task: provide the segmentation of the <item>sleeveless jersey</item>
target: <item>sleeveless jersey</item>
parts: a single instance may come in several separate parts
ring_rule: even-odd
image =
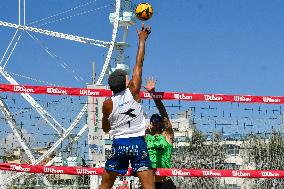
[[[152,168],[171,168],[172,166],[172,161],[171,157],[173,148],[173,145],[169,143],[168,142],[162,134],[156,135],[147,134],[146,139],[147,146],[150,158],[152,164]]]
[[[110,114],[108,119],[110,123],[111,129],[108,133],[114,136],[114,138],[124,138],[144,136],[145,135],[146,125],[145,119],[141,104],[134,100],[134,99],[131,92],[128,87],[127,89],[121,92],[116,94],[111,97],[113,104],[113,109],[111,114]]]

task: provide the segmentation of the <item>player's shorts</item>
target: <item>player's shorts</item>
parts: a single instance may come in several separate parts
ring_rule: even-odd
[[[123,138],[115,139],[114,138],[112,146],[111,153],[107,159],[107,161],[105,167],[106,170],[116,172],[122,175],[124,175],[127,171],[129,166],[129,162],[130,160],[132,170],[134,174],[138,172],[152,169],[151,167],[151,163],[144,136],[140,136],[142,137]]]

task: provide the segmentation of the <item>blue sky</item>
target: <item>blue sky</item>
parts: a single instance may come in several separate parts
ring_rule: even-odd
[[[147,45],[143,77],[152,76],[158,79],[157,90],[162,91],[169,91],[205,93],[242,94],[284,96],[282,87],[284,66],[284,40],[282,36],[284,32],[284,1],[278,0],[271,1],[265,0],[249,1],[241,0],[149,0],[154,9],[154,14],[151,20],[145,23],[152,25],[152,33],[148,40]],[[59,57],[60,61],[50,57],[36,42],[23,32],[15,51],[6,67],[7,72],[19,74],[57,85],[69,87],[85,87],[86,83],[91,81],[91,63],[95,61],[99,72],[103,64],[106,49],[64,40],[32,33],[46,47]],[[80,8],[36,24],[30,25],[46,24],[39,27],[44,29],[109,41],[111,37],[112,27],[108,20],[108,14],[114,11],[111,0],[48,0],[44,1],[32,0],[26,0],[26,23],[28,23],[57,14],[81,5],[89,4]],[[0,20],[14,23],[18,23],[18,0],[0,0]],[[14,34],[15,29],[0,27],[0,52],[1,58]],[[137,35],[133,26],[129,32],[128,40],[130,47],[125,53],[130,56],[130,65],[134,65],[137,47]],[[47,85],[43,82],[36,82],[13,75],[21,83],[26,84]],[[74,80],[74,72],[85,80],[80,81]],[[64,69],[59,65],[63,62],[68,64],[68,69]],[[58,19],[65,18],[69,16],[73,17],[58,22]],[[84,12],[90,12],[79,16],[73,16]],[[7,83],[5,79],[1,78],[0,82]],[[141,2],[134,0],[134,5]],[[120,34],[118,40],[122,39]],[[138,21],[138,26],[142,23]]]
[[[284,68],[283,59],[284,40],[282,36],[284,29],[283,21],[284,15],[284,2],[279,0],[272,1],[264,0],[255,1],[233,0],[220,1],[214,0],[165,0],[161,1],[154,0],[150,1],[154,8],[154,17],[145,24],[151,24],[153,31],[148,41],[143,76],[155,76],[158,80],[158,89],[165,91],[178,91],[208,93],[249,94],[262,95],[283,95],[283,91],[281,86]],[[70,66],[70,70],[74,70],[86,80],[82,82],[72,81],[72,76],[68,82],[61,80],[60,75],[65,71],[37,45],[28,35],[24,33],[7,67],[8,70],[61,85],[72,86],[84,86],[91,74],[91,62],[96,61],[99,71],[102,64],[105,49],[95,47],[44,36],[40,34],[33,34]],[[71,34],[75,34],[96,39],[110,40],[112,27],[108,22],[108,13],[114,9],[110,6],[96,11],[59,22],[43,25],[42,28]],[[44,1],[26,0],[26,23],[50,16],[92,1],[81,1],[52,0]],[[2,0],[0,4],[0,20],[14,23],[18,23],[18,1]],[[0,52],[2,56],[16,29],[0,28]],[[134,26],[132,26],[128,40],[131,46],[126,53],[130,56],[131,66],[134,62],[137,46],[137,39]],[[80,12],[109,5],[112,1],[97,0],[82,8],[64,15],[60,15],[57,19]],[[48,78],[40,72],[45,71],[49,68]],[[136,4],[140,2],[136,0]]]

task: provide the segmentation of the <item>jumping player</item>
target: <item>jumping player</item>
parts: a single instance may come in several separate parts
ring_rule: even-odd
[[[102,125],[104,132],[108,133],[114,137],[112,147],[111,155],[109,156],[105,165],[105,172],[103,175],[100,189],[111,189],[116,178],[119,174],[123,175],[127,172],[130,160],[133,173],[139,177],[143,189],[154,189],[154,177],[145,139],[145,129],[146,131],[145,119],[140,101],[139,93],[141,88],[142,78],[142,72],[145,50],[145,44],[149,34],[151,33],[151,26],[144,27],[143,23],[141,31],[137,30],[139,42],[135,65],[133,71],[132,79],[129,82],[127,73],[122,70],[116,70],[109,76],[108,83],[113,93],[112,97],[104,101],[102,109],[103,112]]]

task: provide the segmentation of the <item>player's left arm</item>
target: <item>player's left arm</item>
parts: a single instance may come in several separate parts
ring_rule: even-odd
[[[108,133],[111,129],[110,124],[108,119],[110,114],[111,114],[113,106],[112,100],[110,99],[108,99],[103,102],[102,110],[103,114],[102,121],[102,128],[105,133]]]
[[[170,137],[170,138],[172,141],[173,143],[174,137],[174,132],[172,127],[172,123],[171,122],[168,118],[164,117],[163,120],[164,118],[165,131]]]
[[[163,120],[165,127],[165,132],[173,138],[174,136],[174,132],[172,128],[172,125],[165,107],[161,99],[153,98],[153,99],[158,110],[160,114],[163,119]],[[144,88],[152,95],[153,91],[154,93],[155,91],[156,80],[152,77],[153,78],[147,78],[146,81],[146,86]]]

